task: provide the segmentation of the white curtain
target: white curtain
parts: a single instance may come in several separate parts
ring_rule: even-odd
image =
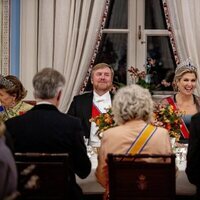
[[[31,83],[33,75],[39,70],[45,67],[51,67],[61,72],[66,77],[66,82],[60,107],[61,111],[66,112],[74,95],[78,94],[79,91],[84,79],[92,57],[95,46],[105,7],[106,0],[42,0],[38,1],[32,0],[21,0],[21,79],[26,88],[30,91],[32,91],[32,83]],[[32,93],[29,92],[28,100],[33,98]]]
[[[37,1],[33,0],[21,0],[20,5],[20,36],[20,79],[22,82],[24,86],[28,91],[27,99],[30,100],[34,99],[33,96],[32,78],[37,71],[37,33],[38,29],[37,26],[38,6]]]
[[[167,5],[169,13],[169,18],[172,26],[172,30],[177,48],[178,53],[180,61],[181,62],[189,58],[191,59],[193,63],[197,68],[198,75],[199,75],[197,83],[197,88],[196,92],[199,96],[200,94],[200,52],[199,54],[200,46],[200,25],[199,21],[200,17],[200,1],[198,0],[166,0]]]

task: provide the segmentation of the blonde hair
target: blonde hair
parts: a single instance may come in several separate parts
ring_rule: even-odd
[[[190,67],[187,65],[183,66],[179,67],[181,68],[177,68],[177,70],[175,72],[173,83],[174,90],[177,91],[178,91],[177,82],[181,80],[180,79],[187,73],[190,73],[195,75],[196,79],[198,78],[197,71],[196,67],[192,66],[193,67]]]
[[[96,64],[92,69],[91,74],[91,78],[92,80],[95,71],[99,69],[108,68],[110,69],[112,78],[113,80],[114,75],[114,71],[112,67],[106,63],[100,63]]]

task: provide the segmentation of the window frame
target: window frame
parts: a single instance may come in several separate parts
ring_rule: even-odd
[[[127,29],[103,29],[102,33],[127,33],[128,38],[127,39],[128,44],[127,45],[127,70],[126,68],[127,74],[127,85],[132,83],[132,79],[129,74],[128,71],[128,67],[133,66],[137,67],[140,70],[145,70],[144,66],[147,56],[147,37],[150,36],[161,36],[165,37],[170,35],[167,29],[145,29],[145,0],[128,0],[128,25]]]

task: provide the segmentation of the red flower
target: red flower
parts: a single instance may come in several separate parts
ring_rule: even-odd
[[[94,122],[98,128],[96,135],[97,134],[101,139],[102,132],[110,128],[115,126],[115,123],[113,119],[113,116],[111,108],[109,108],[106,113],[102,113],[95,117],[90,119],[90,122]]]
[[[172,105],[168,105],[156,104],[154,110],[154,120],[153,124],[157,126],[160,126],[166,128],[169,132],[170,137],[175,137],[177,141],[179,140],[181,132],[181,124],[182,120],[181,118],[183,114],[183,113],[176,109],[174,109]]]
[[[23,111],[19,111],[19,115],[22,115],[26,113]]]

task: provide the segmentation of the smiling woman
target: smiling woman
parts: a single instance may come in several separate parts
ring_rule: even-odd
[[[31,105],[21,101],[24,99],[27,93],[27,92],[17,77],[11,75],[5,76],[7,77],[0,76],[0,100],[2,107],[1,120],[4,121],[5,121],[10,118],[13,117],[20,115],[32,108],[32,106]]]
[[[170,97],[163,99],[162,102],[164,104],[171,104],[174,108],[178,108],[184,114],[182,118],[182,134],[180,140],[180,142],[187,142],[189,137],[189,133],[190,123],[192,115],[193,115],[200,111],[200,99],[198,96],[194,95],[194,91],[196,88],[197,76],[197,72],[196,67],[192,65],[190,61],[186,61],[177,68],[175,72],[174,81],[174,88],[177,92],[176,94]]]

